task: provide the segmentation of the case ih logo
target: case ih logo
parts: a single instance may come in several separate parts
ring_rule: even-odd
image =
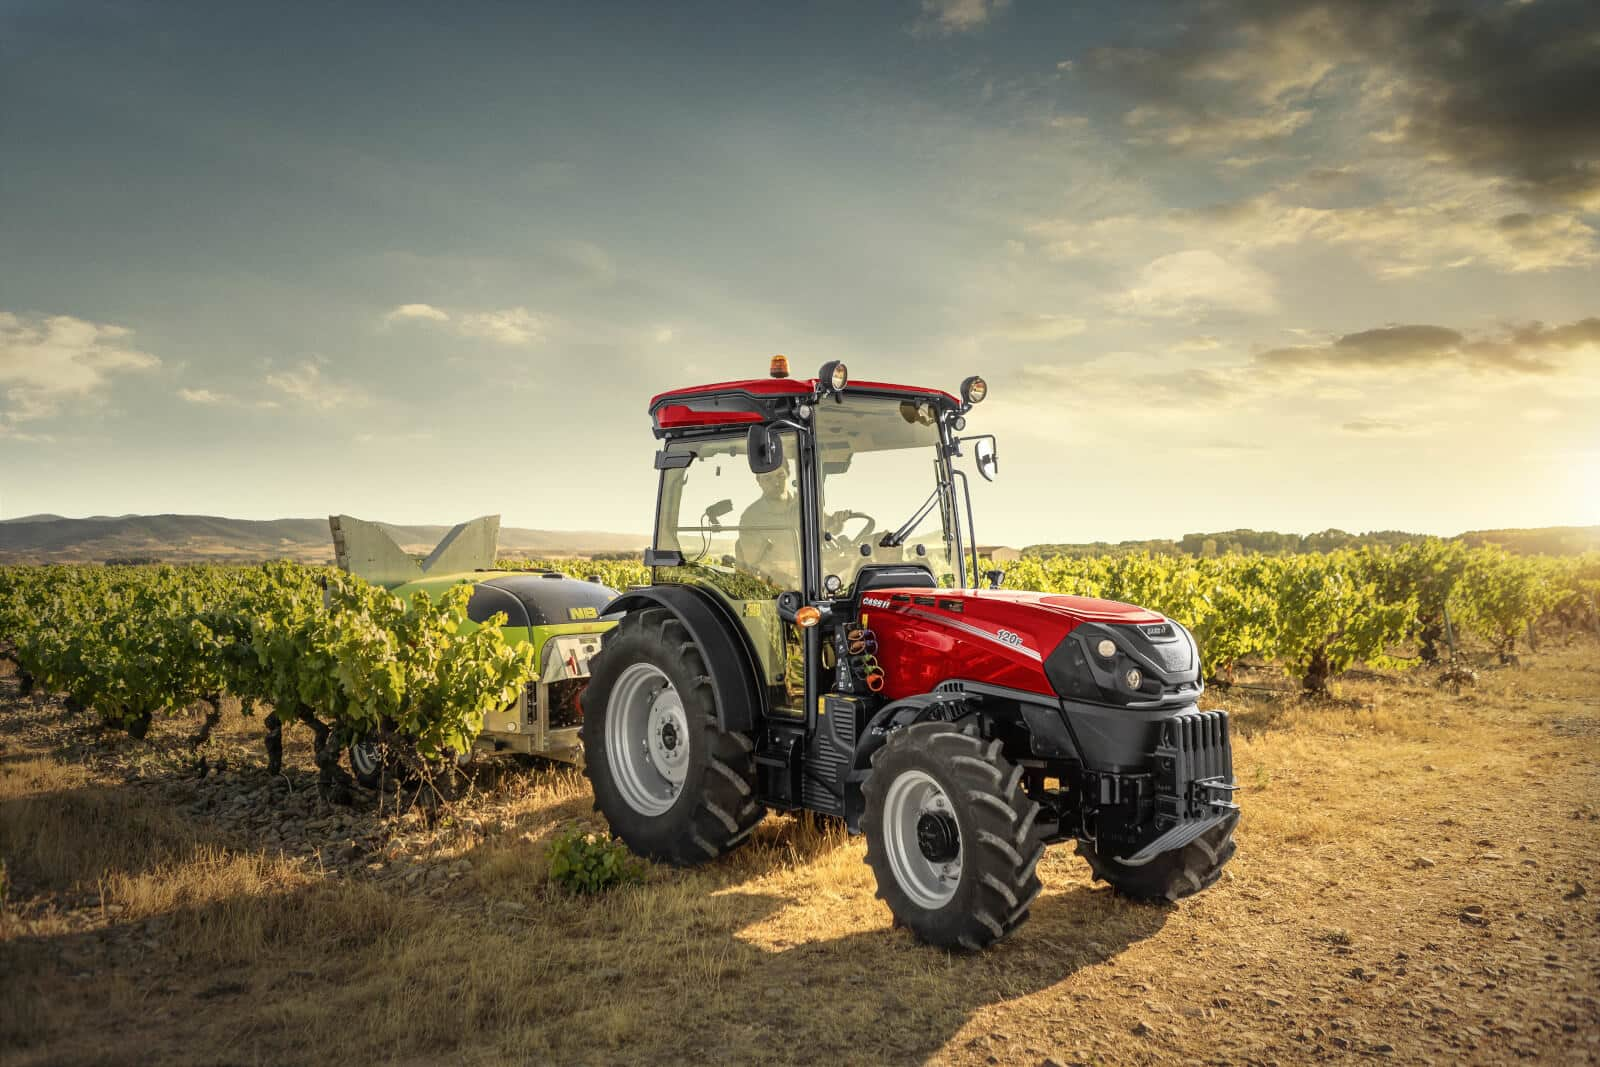
[[[869,597],[862,598],[864,604],[871,607],[887,609],[891,607],[891,602],[885,598]]]

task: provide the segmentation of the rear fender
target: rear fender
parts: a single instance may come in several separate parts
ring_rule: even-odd
[[[699,649],[708,667],[721,730],[751,734],[767,713],[765,693],[758,681],[755,655],[737,623],[711,595],[687,585],[655,585],[631,590],[607,604],[600,614],[608,616],[651,608],[664,608],[681,622]]]

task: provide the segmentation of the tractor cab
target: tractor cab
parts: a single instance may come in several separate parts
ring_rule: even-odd
[[[655,584],[687,584],[706,590],[727,607],[759,661],[770,714],[799,718],[831,682],[833,662],[795,617],[800,606],[814,605],[840,617],[866,587],[888,583],[919,587],[963,586],[978,574],[970,516],[963,472],[955,467],[965,412],[985,394],[982,379],[968,379],[961,400],[947,392],[872,382],[849,382],[843,365],[828,364],[817,379],[796,382],[779,356],[772,377],[677,390],[659,395],[649,405],[662,447],[655,460],[661,477],[653,547],[646,556]],[[993,475],[993,438],[980,438],[987,461],[984,476]]]
[[[969,376],[956,392],[850,379],[842,363],[825,363],[815,379],[793,380],[783,357],[774,357],[769,376],[673,390],[650,400],[659,484],[648,564],[653,578],[602,608],[621,620],[605,637],[582,702],[585,768],[613,832],[645,857],[683,865],[715,859],[746,839],[769,809],[831,815],[867,837],[867,860],[896,919],[925,941],[948,947],[980,948],[1023,922],[1039,885],[1035,867],[1044,845],[1075,838],[1098,876],[1139,899],[1175,899],[1211,884],[1232,852],[1233,787],[1226,712],[1199,712],[1200,664],[1194,639],[1180,624],[1140,607],[1070,595],[1001,589],[997,571],[982,588],[964,458],[987,480],[998,469],[993,436],[963,436],[967,416],[988,392],[984,379]]]

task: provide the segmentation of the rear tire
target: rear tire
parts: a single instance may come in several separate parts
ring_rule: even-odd
[[[1238,821],[1236,813],[1228,821],[1204,834],[1183,848],[1159,855],[1145,865],[1129,866],[1112,857],[1102,855],[1092,844],[1079,839],[1077,852],[1088,861],[1095,880],[1108,882],[1114,891],[1131,899],[1144,902],[1170,903],[1202,891],[1217,881],[1224,866],[1237,850],[1232,834]]]
[[[873,756],[871,773],[864,784],[866,861],[876,876],[879,896],[889,907],[896,924],[907,927],[920,940],[939,947],[977,951],[1005,937],[1025,921],[1041,887],[1036,871],[1044,846],[1035,826],[1040,807],[1021,790],[1022,770],[1003,757],[1001,741],[980,739],[975,728],[931,721],[896,731]]]
[[[754,743],[748,735],[721,730],[706,660],[681,622],[665,609],[648,609],[625,615],[592,662],[590,682],[584,696],[583,742],[586,774],[593,787],[596,807],[604,814],[614,834],[640,856],[677,866],[691,866],[713,860],[745,841],[766,813],[755,797]]]

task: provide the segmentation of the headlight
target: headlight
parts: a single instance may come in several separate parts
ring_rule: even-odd
[[[842,392],[848,382],[848,374],[846,365],[840,361],[831,361],[824,364],[818,375],[818,382],[823,390],[835,393]]]
[[[979,376],[972,376],[965,379],[962,383],[960,389],[962,400],[969,405],[981,402],[986,397],[987,387],[985,381]]]
[[[1114,642],[1109,639],[1103,639],[1098,644],[1096,648],[1098,655],[1103,658],[1110,659],[1116,654],[1117,648]]]

